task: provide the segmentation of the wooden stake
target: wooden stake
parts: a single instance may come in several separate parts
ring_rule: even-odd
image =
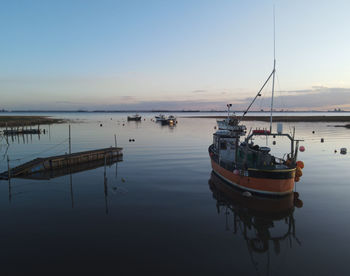
[[[8,177],[9,181],[11,176],[10,175],[10,162],[9,157],[7,154],[7,158],[8,170]]]
[[[11,202],[12,195],[11,192],[11,186],[10,171],[10,163],[9,156],[7,155],[8,171],[8,184],[9,200],[10,204]]]
[[[69,125],[69,154],[71,154],[71,125]]]

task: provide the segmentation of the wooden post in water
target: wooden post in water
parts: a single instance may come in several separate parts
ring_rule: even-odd
[[[107,183],[107,179],[105,176],[104,181],[104,188],[105,204],[105,211],[106,215],[107,215],[109,211],[108,210],[108,188]]]
[[[115,141],[115,146],[117,149],[117,141],[116,134],[114,135]],[[118,165],[118,161],[117,159],[116,166],[116,178],[117,176],[117,169]]]
[[[73,188],[72,177],[71,168],[70,171],[70,187],[71,203],[71,207],[74,208],[74,199]]]
[[[4,135],[7,145],[9,146],[9,144],[8,135]]]
[[[9,161],[10,163],[9,157],[7,154],[7,158],[8,172],[8,179],[10,179],[10,164]]]
[[[104,161],[104,178],[106,178],[106,157],[107,159],[106,154],[105,152]]]
[[[69,125],[69,154],[71,154],[71,125]]]
[[[107,157],[105,153],[104,164],[104,188],[105,204],[105,213],[108,214],[108,188],[107,184],[106,169],[106,161],[107,161],[106,159]]]
[[[10,204],[11,202],[11,196],[12,198],[11,191],[11,181],[10,177],[11,179],[10,172],[10,160],[8,155],[7,155],[8,171],[8,183],[9,199]]]

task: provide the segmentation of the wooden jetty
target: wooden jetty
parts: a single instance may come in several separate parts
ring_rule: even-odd
[[[123,160],[121,155],[116,157],[104,159],[100,159],[83,163],[76,164],[64,167],[36,172],[29,174],[16,176],[19,178],[35,180],[49,180],[54,178],[61,177],[67,175],[95,169],[101,167],[106,166],[110,166],[114,164]]]
[[[13,135],[17,135],[34,134],[41,134],[41,130],[39,128],[37,129],[25,129],[21,128],[23,129],[9,129],[3,130],[3,134],[8,136]]]
[[[0,179],[7,179],[15,177],[22,177],[41,172],[60,169],[91,162],[98,160],[106,160],[117,158],[122,156],[122,148],[118,147],[112,147],[108,148],[100,149],[96,150],[92,150],[81,152],[56,156],[43,158],[37,158],[21,165],[13,168],[0,174]]]
[[[42,132],[41,128],[40,130],[40,125],[37,126],[37,128],[32,128],[31,125],[29,129],[28,126],[24,126],[20,127],[21,126],[13,127],[12,126],[8,128],[6,124],[6,128],[2,131],[3,135],[10,136],[18,135],[33,134],[39,134],[39,136]],[[43,131],[45,135],[45,128]]]

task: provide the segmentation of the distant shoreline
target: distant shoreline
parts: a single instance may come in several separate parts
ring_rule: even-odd
[[[273,116],[273,121],[276,122],[350,122],[350,116]],[[242,121],[260,121],[269,122],[270,120],[270,116],[246,116],[244,117],[243,117]],[[187,116],[182,118],[203,118],[201,119],[209,118],[220,119],[227,118],[227,116]]]
[[[22,127],[27,126],[42,125],[53,124],[62,123],[66,122],[66,120],[48,117],[49,116],[0,116],[0,127]]]
[[[163,109],[165,110],[10,110],[12,111],[4,110],[0,110],[0,115],[4,114],[19,113],[227,113],[227,110],[169,110]],[[334,113],[338,114],[345,113],[349,113],[350,110],[346,110],[336,111],[330,110],[326,111],[324,110],[320,111],[316,110],[309,110],[293,111],[295,110],[282,111],[274,110],[273,113],[297,113],[326,113],[324,114]],[[251,112],[265,114],[269,114],[271,111],[249,111]],[[239,113],[243,113],[245,110],[231,110],[231,112]]]

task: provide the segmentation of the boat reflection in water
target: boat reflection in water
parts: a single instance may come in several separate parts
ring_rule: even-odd
[[[276,255],[280,255],[282,243],[287,243],[291,248],[294,241],[298,244],[302,245],[296,236],[296,231],[295,220],[293,215],[295,207],[301,208],[303,203],[299,198],[298,193],[292,193],[282,197],[271,198],[271,197],[244,196],[242,191],[232,187],[212,172],[209,182],[209,186],[215,200],[218,213],[226,216],[226,231],[232,231],[236,235],[243,237],[247,245],[248,251],[255,269],[258,273],[260,266],[267,270],[267,275],[269,275],[270,267],[271,249]],[[265,259],[267,263],[261,265],[257,259]]]

